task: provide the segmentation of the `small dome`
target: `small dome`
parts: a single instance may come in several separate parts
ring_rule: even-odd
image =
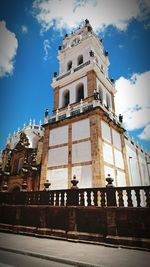
[[[38,144],[38,142],[44,135],[44,129],[41,125],[41,123],[38,125],[35,124],[35,121],[32,123],[31,119],[29,125],[25,127],[21,130],[17,130],[19,131],[12,136],[9,136],[7,140],[6,146],[9,146],[10,149],[14,149],[17,144],[20,140],[20,135],[21,133],[25,133],[27,138],[28,138],[29,142],[29,148],[33,148],[33,149],[37,148]]]

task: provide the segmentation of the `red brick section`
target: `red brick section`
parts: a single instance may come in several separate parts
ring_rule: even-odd
[[[37,234],[62,237],[79,239],[99,242],[112,243],[119,245],[124,245],[137,247],[150,248],[150,229],[149,225],[150,221],[150,208],[146,208],[112,207],[103,208],[97,207],[82,207],[74,206],[68,207],[46,206],[12,205],[0,205],[0,229],[3,230],[16,233],[17,232]]]
[[[48,155],[49,139],[49,126],[48,124],[45,128],[44,136],[43,145],[42,161],[41,175],[40,182],[40,190],[43,190],[44,188],[44,184],[46,180],[47,166],[48,159]]]
[[[54,89],[54,110],[56,110],[59,106],[59,86],[55,88]]]
[[[96,89],[96,73],[92,70],[88,72],[87,73],[87,85],[88,93],[88,97],[92,96],[94,92],[94,89]]]

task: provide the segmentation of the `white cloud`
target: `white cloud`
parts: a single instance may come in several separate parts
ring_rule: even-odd
[[[79,23],[87,18],[89,19],[92,26],[94,30],[105,30],[107,26],[111,25],[115,26],[118,30],[126,30],[127,27],[130,20],[133,18],[143,17],[147,15],[146,10],[149,10],[149,1],[145,1],[141,4],[141,0],[79,0],[35,0],[33,3],[33,8],[35,17],[41,25],[43,31],[47,31],[52,26],[59,30],[64,29],[70,30],[78,26]]]
[[[10,31],[6,28],[6,24],[5,21],[1,21],[0,24],[0,62],[0,77],[6,76],[12,74],[14,69],[14,61],[16,54],[18,46],[18,42],[14,33]]]
[[[43,58],[46,62],[48,60],[49,56],[49,51],[51,48],[50,43],[48,39],[45,39],[43,43],[44,53],[45,53]]]
[[[28,33],[28,29],[26,25],[22,25],[21,28],[22,33],[25,33],[23,34]]]
[[[116,82],[116,89],[117,91],[115,99],[116,109],[116,113],[119,114],[119,113],[123,114],[124,118],[124,122],[127,129],[131,131],[131,130],[140,129],[147,126],[150,122],[150,92],[149,88],[150,82],[150,71],[148,71],[141,74],[135,74],[129,79],[123,78],[125,77],[120,77]],[[143,135],[140,136],[142,139],[142,136],[147,136],[144,131]],[[145,131],[146,128],[146,132],[147,134],[147,127],[143,130]]]
[[[142,132],[139,136],[140,139],[149,140],[150,142],[150,123],[147,125],[146,126]]]

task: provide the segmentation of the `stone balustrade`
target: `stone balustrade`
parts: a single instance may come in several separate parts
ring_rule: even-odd
[[[94,188],[77,189],[55,190],[44,191],[30,192],[11,192],[13,193],[5,192],[0,192],[0,205],[6,204],[13,205],[39,205],[62,206],[80,206],[91,207],[89,206],[102,207],[150,207],[150,186],[135,186],[133,187],[116,187]]]

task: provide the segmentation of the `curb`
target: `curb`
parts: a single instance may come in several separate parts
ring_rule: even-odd
[[[136,250],[150,252],[150,248],[144,247],[139,247],[126,245],[120,244],[106,243],[102,242],[92,241],[80,239],[76,239],[63,237],[57,236],[44,235],[36,233],[19,232],[11,230],[5,229],[0,228],[0,232],[5,233],[17,235],[29,236],[37,238],[44,238],[49,239],[66,241],[76,243],[81,243],[86,244],[97,245],[106,247],[115,248],[117,249],[118,248],[134,250]]]
[[[79,267],[104,267],[101,265],[89,264],[89,263],[73,260],[64,258],[56,257],[48,255],[44,255],[37,253],[28,251],[24,251],[10,248],[4,247],[0,247],[0,250],[3,251],[15,253],[17,254],[29,256],[42,259],[66,264]]]

